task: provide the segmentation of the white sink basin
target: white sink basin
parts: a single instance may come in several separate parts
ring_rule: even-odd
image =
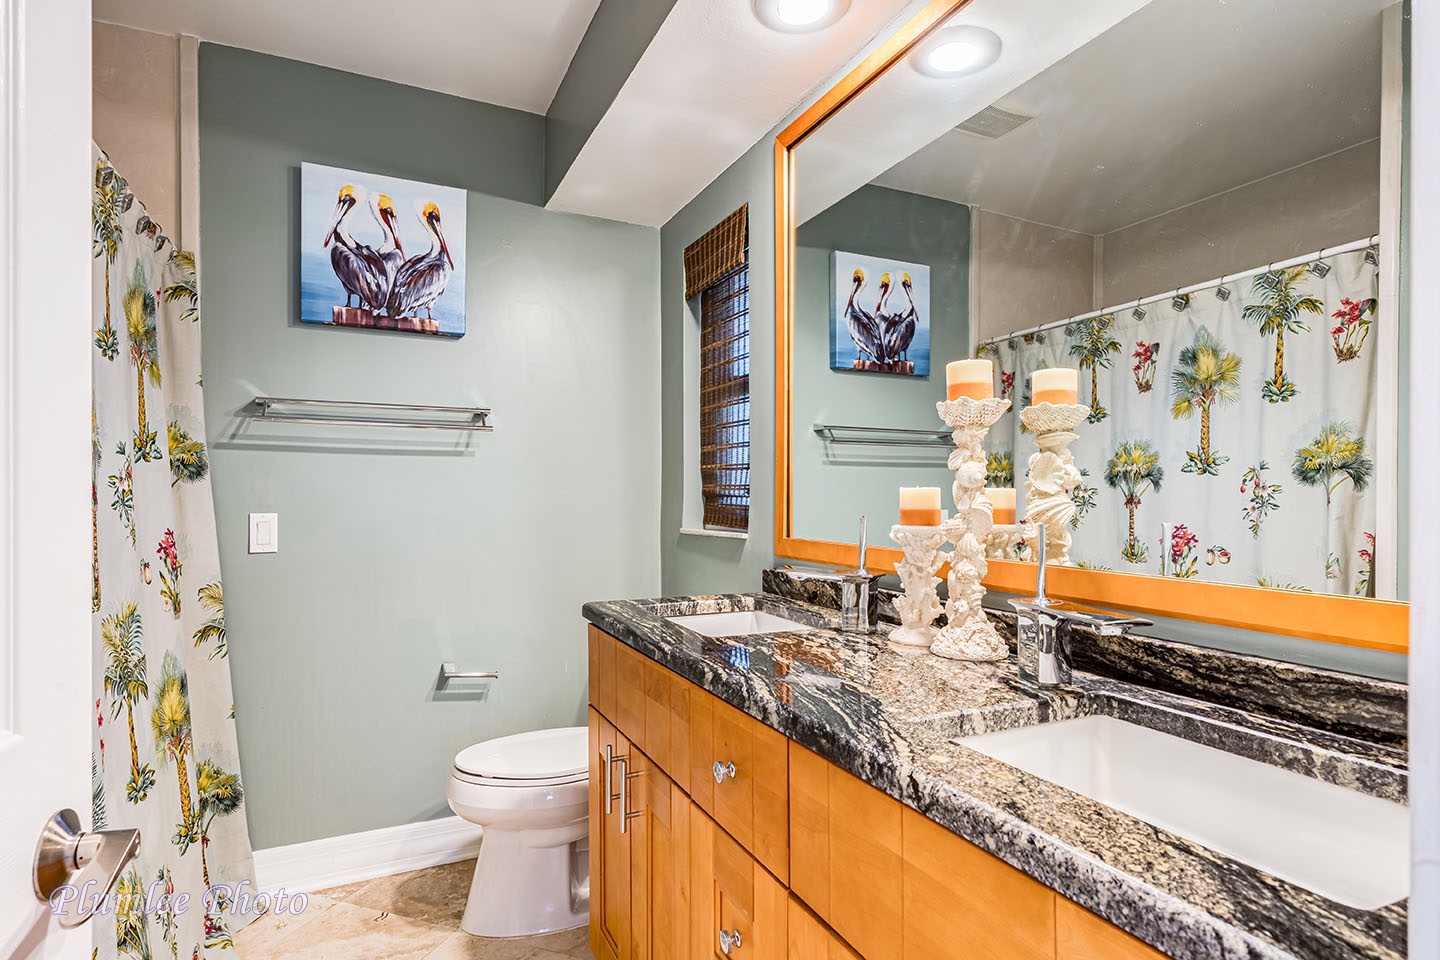
[[[763,611],[735,611],[723,613],[668,617],[664,619],[705,636],[716,637],[727,637],[749,635],[761,633],[810,631],[816,628]]]
[[[1092,716],[959,739],[961,744],[1336,901],[1361,909],[1374,909],[1405,898],[1409,890],[1409,808],[1108,716]]]

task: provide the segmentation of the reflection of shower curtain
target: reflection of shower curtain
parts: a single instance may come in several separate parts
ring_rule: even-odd
[[[215,523],[204,438],[196,277],[193,255],[175,249],[97,148],[93,201],[94,319],[92,442],[93,607],[97,651],[94,753],[92,760],[94,825],[141,829],[141,854],[120,879],[118,909],[93,921],[98,957],[205,957],[230,946],[230,934],[250,920],[230,896],[205,897],[205,890],[254,880],[235,733]]]
[[[1121,571],[1158,573],[1161,523],[1179,524],[1172,552],[1176,576],[1362,595],[1369,592],[1373,562],[1376,501],[1372,488],[1377,383],[1376,338],[1368,335],[1376,318],[1377,272],[1362,250],[1325,259],[1331,271],[1322,279],[1305,265],[1233,283],[1226,301],[1209,288],[1190,295],[1182,312],[1166,301],[1148,304],[1140,321],[1129,310],[998,343],[986,349],[1002,372],[1001,389],[1023,407],[1031,371],[1041,367],[1080,367],[1082,401],[1093,409],[1071,449],[1086,476],[1076,494],[1078,523],[1070,556],[1080,563]],[[1011,452],[1019,485],[1034,444],[1011,412],[991,432],[988,445],[1000,474],[1004,468],[994,454]]]

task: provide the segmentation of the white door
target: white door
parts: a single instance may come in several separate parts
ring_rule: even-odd
[[[32,894],[32,858],[41,827],[58,808],[75,808],[88,828],[90,816],[91,629],[90,434],[90,205],[91,53],[89,0],[0,0],[0,308],[0,958],[81,958],[90,956],[90,927],[62,934]]]

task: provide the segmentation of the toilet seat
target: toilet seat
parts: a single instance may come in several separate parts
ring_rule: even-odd
[[[482,742],[459,752],[454,759],[454,777],[465,782],[489,786],[521,788],[552,786],[582,782],[588,778],[588,730],[582,726],[526,732]]]

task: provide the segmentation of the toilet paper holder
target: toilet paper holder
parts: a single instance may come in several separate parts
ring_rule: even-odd
[[[484,671],[470,672],[458,670],[457,663],[452,661],[445,661],[440,665],[440,680],[442,684],[453,680],[474,679],[499,679],[499,671]]]

